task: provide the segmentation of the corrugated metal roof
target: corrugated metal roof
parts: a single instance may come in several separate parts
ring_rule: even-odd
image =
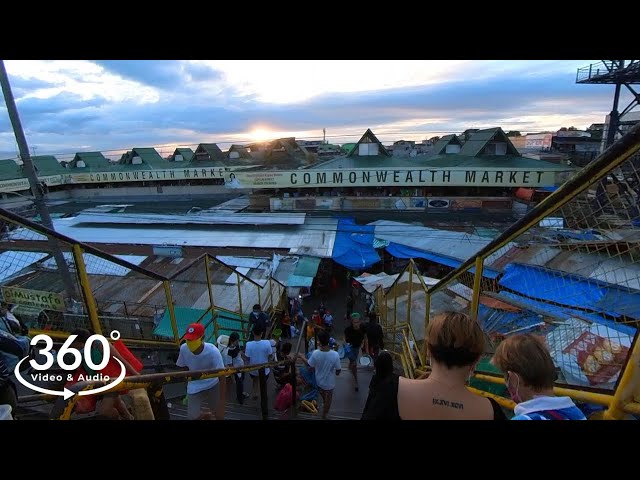
[[[304,225],[306,213],[262,213],[258,214],[244,213],[218,213],[212,212],[208,214],[188,215],[141,214],[137,213],[125,214],[81,213],[75,217],[75,224],[87,223],[92,224],[142,224],[146,225],[161,224],[184,225],[188,224],[201,225],[218,225],[222,224],[241,225]]]
[[[70,164],[70,168],[78,168],[84,171],[98,171],[102,172],[110,170],[111,165],[108,159],[100,152],[77,152]],[[77,167],[77,162],[81,160],[85,163],[85,167]]]
[[[294,272],[294,275],[298,276],[309,277],[315,277],[317,273],[321,258],[304,256],[299,259]],[[298,285],[301,286],[307,286],[305,285]]]
[[[58,175],[62,174],[69,173],[58,161],[55,156],[49,155],[42,156],[35,156],[31,157],[33,163],[39,176],[50,175]]]
[[[437,155],[444,154],[446,150],[446,146],[450,144],[461,145],[461,143],[455,134],[451,134],[442,137],[434,146],[429,155]]]
[[[371,130],[372,129],[368,129],[357,143],[353,150],[350,151],[348,155],[351,156],[358,154],[359,145],[366,140],[370,141],[366,143],[377,143],[379,148],[379,155],[390,157],[391,155],[377,138]]]
[[[422,226],[384,220],[369,223],[375,227],[375,236],[394,243],[411,247],[420,250],[431,252],[464,261],[472,257],[481,249],[493,240],[476,235],[462,232],[435,229]],[[505,254],[513,245],[511,243],[489,256],[485,264],[490,265],[498,258]]]
[[[23,176],[20,166],[13,160],[0,160],[0,180],[9,180],[16,179],[24,177]]]
[[[196,229],[185,226],[163,226],[163,228],[147,228],[143,225],[136,225],[117,227],[102,225],[86,227],[77,224],[75,218],[54,219],[55,230],[81,242],[153,245],[164,245],[168,243],[173,245],[190,246],[241,248],[288,249],[293,254],[302,254],[324,258],[331,257],[334,246],[338,220],[326,217],[308,217],[303,225],[275,225],[270,228],[254,229],[250,230],[241,225],[204,225]],[[45,239],[45,237],[30,230],[18,229],[9,234],[10,239],[30,240]]]
[[[499,126],[494,128],[479,130],[477,132],[473,133],[469,140],[464,143],[459,154],[466,156],[476,156],[481,155],[488,144],[492,141],[496,140],[507,144],[507,154],[512,155],[519,155],[518,150],[513,145],[502,129]]]
[[[194,156],[194,151],[190,148],[176,148],[171,158],[173,161],[176,155],[180,155],[183,157],[183,161],[186,162],[190,162]]]

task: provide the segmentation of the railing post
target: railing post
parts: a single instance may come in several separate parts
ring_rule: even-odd
[[[297,416],[297,384],[296,361],[295,357],[292,362],[291,368],[292,378],[291,382],[292,390],[292,398],[291,413],[291,417],[294,418]]]
[[[87,311],[94,333],[101,335],[102,331],[95,301],[91,288],[90,282],[86,270],[86,268],[83,257],[83,250],[78,244],[74,244],[72,248],[76,270],[84,297]]]
[[[608,420],[619,420],[623,418],[625,414],[624,409],[625,404],[633,401],[634,390],[638,388],[640,383],[640,370],[637,368],[640,363],[640,334],[637,334],[632,351],[628,358],[626,366],[619,381],[613,398],[608,409],[603,413],[603,419]]]
[[[470,315],[472,319],[477,319],[479,305],[479,301],[481,290],[481,284],[483,272],[483,268],[484,260],[481,256],[477,256],[475,262],[475,272],[473,286],[472,298]]]
[[[394,298],[394,313],[392,333],[394,341],[395,341],[396,337],[397,321],[397,302],[398,298],[397,290],[397,286],[401,277],[400,275],[394,284],[393,290]]]
[[[261,368],[259,371],[259,378],[260,396],[261,412],[263,421],[268,419],[268,405],[267,386],[266,381],[265,368]]]
[[[256,285],[258,297],[258,303],[261,307],[262,310],[262,304],[261,291],[261,287],[258,285]],[[272,310],[273,312],[273,305],[271,305]]]
[[[427,331],[430,318],[430,312],[431,294],[426,290],[425,313],[425,319],[423,341],[423,351],[424,365],[426,366],[428,362],[426,361],[429,357],[428,349],[427,336]]]
[[[269,277],[269,293],[272,310],[274,309],[273,300],[273,291],[272,284],[273,280],[272,277]]]
[[[180,345],[180,335],[178,331],[174,307],[170,285],[170,281],[164,279],[163,283],[169,315],[176,345]]]
[[[242,297],[241,291],[241,287],[240,282],[241,282],[241,278],[238,272],[236,271],[237,282],[238,288],[238,295],[239,313],[242,318],[243,314]]]
[[[410,259],[409,268],[409,286],[407,304],[407,323],[409,323],[410,325],[411,319],[411,306],[412,298],[413,276],[413,268],[414,264],[413,259]]]
[[[208,287],[208,291],[210,302],[210,306],[212,310],[212,314],[213,313],[214,305],[214,301],[212,289],[211,276],[209,264],[209,255],[205,254],[204,260],[205,262],[205,266],[206,278]]]

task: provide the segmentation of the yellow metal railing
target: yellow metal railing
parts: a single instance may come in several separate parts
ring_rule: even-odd
[[[243,328],[254,303],[260,304],[265,311],[276,312],[281,311],[286,300],[286,287],[270,275],[265,279],[256,280],[219,260],[214,255],[202,254],[184,266],[174,267],[169,259],[160,262],[163,274],[153,271],[157,262],[146,262],[146,267],[138,265],[147,257],[138,257],[134,263],[73,239],[6,210],[0,209],[0,267],[11,274],[0,277],[0,287],[7,302],[16,304],[30,329],[30,335],[42,333],[64,340],[75,328],[84,328],[106,336],[113,330],[119,330],[125,343],[154,347],[165,346],[176,348],[180,342],[185,324],[180,315],[184,308],[197,311],[198,323],[213,317],[215,335],[226,328],[218,323],[216,312],[230,313],[240,317],[239,324]],[[66,288],[56,263],[50,254],[48,245],[51,239],[56,240],[74,277],[73,289]],[[158,337],[154,332],[158,317],[168,316],[171,327],[171,337]],[[38,295],[44,299],[46,293],[56,305],[18,300],[16,296]],[[228,295],[229,288],[225,282],[231,274],[237,279],[232,297]]]
[[[463,311],[478,319],[488,336],[485,358],[489,358],[497,342],[506,335],[526,330],[545,335],[561,373],[555,392],[578,401],[607,407],[602,418],[618,419],[640,412],[640,344],[638,340],[640,284],[640,171],[640,125],[636,125],[632,130],[501,234],[434,284],[427,285],[412,259],[390,288],[375,291],[377,308],[390,346],[408,376],[428,374],[426,343],[424,337],[430,318],[445,310]],[[572,286],[579,283],[601,289],[606,305],[591,301]],[[523,327],[515,323],[504,329],[510,311],[530,321]],[[476,371],[475,379],[504,385],[503,379]],[[504,278],[515,265],[520,273],[516,283],[503,283]],[[554,231],[540,225],[545,220],[562,221],[562,228]],[[562,355],[571,355],[580,371],[571,371],[576,366],[562,363]],[[408,338],[413,340],[419,356],[409,347]],[[501,404],[508,407],[512,402],[501,397]],[[544,284],[537,275],[541,275],[549,281]],[[597,366],[599,374],[591,374]]]

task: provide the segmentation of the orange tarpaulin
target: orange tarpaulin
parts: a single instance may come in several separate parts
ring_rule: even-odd
[[[521,311],[521,309],[505,302],[489,297],[480,295],[480,303],[485,306],[496,309],[513,312],[517,312]]]
[[[526,188],[518,188],[515,193],[515,196],[520,199],[527,201],[531,201],[534,195],[535,191],[534,189]]]

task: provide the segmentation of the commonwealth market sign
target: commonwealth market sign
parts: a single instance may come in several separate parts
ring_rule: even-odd
[[[386,186],[494,186],[514,187],[525,186],[532,187],[555,185],[555,171],[522,169],[408,169],[354,169],[324,170],[264,171],[250,172],[238,171],[225,173],[225,184],[231,187],[242,188],[298,188],[311,187]]]

